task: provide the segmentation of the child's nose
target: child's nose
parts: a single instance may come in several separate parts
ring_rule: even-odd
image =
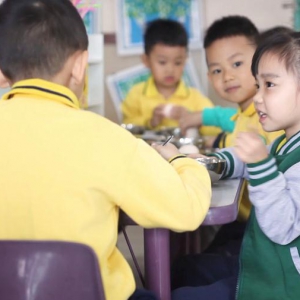
[[[224,70],[223,73],[223,78],[225,82],[232,80],[234,78],[233,74],[231,70],[227,69],[228,70]]]
[[[254,104],[258,104],[263,102],[262,94],[258,89],[255,95],[254,94],[253,100]]]
[[[171,64],[169,64],[167,68],[167,70],[169,73],[173,73],[174,69],[174,66]]]

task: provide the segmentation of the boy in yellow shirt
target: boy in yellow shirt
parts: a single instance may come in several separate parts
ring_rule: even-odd
[[[248,19],[242,16],[228,16],[220,19],[214,22],[207,30],[204,41],[204,45],[208,70],[208,77],[215,91],[221,98],[238,105],[238,112],[231,118],[235,123],[233,132],[220,135],[214,142],[214,148],[223,148],[233,146],[235,138],[238,132],[242,131],[253,130],[257,131],[265,141],[267,145],[283,132],[265,132],[259,122],[253,103],[253,97],[256,92],[256,85],[255,80],[251,73],[251,61],[260,36],[258,31],[254,24]],[[188,128],[202,125],[201,111],[188,114],[183,115],[180,120],[180,126],[184,132]],[[223,108],[224,112],[227,109]]]
[[[251,66],[252,58],[256,48],[258,40],[260,37],[258,31],[253,23],[245,17],[241,16],[228,16],[220,19],[214,22],[208,29],[205,36],[204,44],[208,69],[208,76],[215,90],[219,96],[228,101],[238,104],[238,112],[232,118],[235,122],[234,132],[221,135],[215,143],[215,148],[222,148],[229,147],[234,145],[237,134],[242,131],[256,131],[264,140],[266,144],[270,144],[273,140],[282,134],[282,132],[265,132],[259,121],[259,117],[255,109],[253,101],[253,97],[256,93],[257,88],[255,79],[251,72]],[[246,199],[240,203],[239,215],[240,220],[247,220],[250,209],[250,204]]]
[[[142,58],[143,62],[151,70],[151,77],[145,82],[140,83],[134,86],[129,92],[122,104],[123,122],[127,124],[130,123],[156,129],[163,127],[178,127],[178,122],[181,116],[191,111],[195,111],[202,110],[206,107],[213,107],[212,102],[197,90],[184,84],[182,77],[188,53],[188,37],[185,28],[178,22],[172,20],[158,19],[148,24],[144,37],[144,42],[145,52]],[[216,135],[221,131],[214,127],[208,127],[204,126],[200,128],[201,135]]]
[[[154,149],[141,140],[137,139],[119,126],[100,116],[80,109],[79,100],[82,96],[87,62],[88,37],[82,19],[70,0],[4,0],[0,6],[0,87],[12,87],[0,102],[0,138],[6,145],[0,148],[0,239],[33,240],[51,240],[74,241],[88,245],[93,248],[99,259],[104,287],[107,300],[121,300],[134,299],[135,282],[130,267],[116,246],[119,212],[120,208],[140,225],[148,228],[163,227],[178,231],[192,230],[198,227],[207,213],[211,196],[211,183],[206,169],[194,160],[180,155],[174,145],[158,146]],[[157,152],[161,152],[166,161]]]

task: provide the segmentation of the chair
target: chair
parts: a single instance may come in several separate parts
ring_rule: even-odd
[[[0,244],[0,300],[105,300],[104,292],[101,279],[97,257],[92,249],[85,245],[77,243],[56,241],[16,241],[2,240]]]

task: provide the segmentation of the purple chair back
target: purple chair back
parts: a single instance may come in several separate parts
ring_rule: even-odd
[[[0,299],[19,300],[105,300],[104,292],[97,258],[93,250],[89,247],[85,245],[77,243],[56,241],[16,241],[2,240],[0,243]]]

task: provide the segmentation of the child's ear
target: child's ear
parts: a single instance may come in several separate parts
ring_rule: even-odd
[[[141,59],[144,65],[148,68],[149,68],[149,60],[148,55],[144,54],[142,56],[141,54]]]
[[[4,75],[0,69],[0,88],[6,88],[10,87],[10,83]]]
[[[80,84],[84,80],[86,67],[87,67],[88,59],[88,53],[87,51],[84,51],[77,53],[77,55],[76,55],[72,69],[72,76],[75,81],[75,83]]]

